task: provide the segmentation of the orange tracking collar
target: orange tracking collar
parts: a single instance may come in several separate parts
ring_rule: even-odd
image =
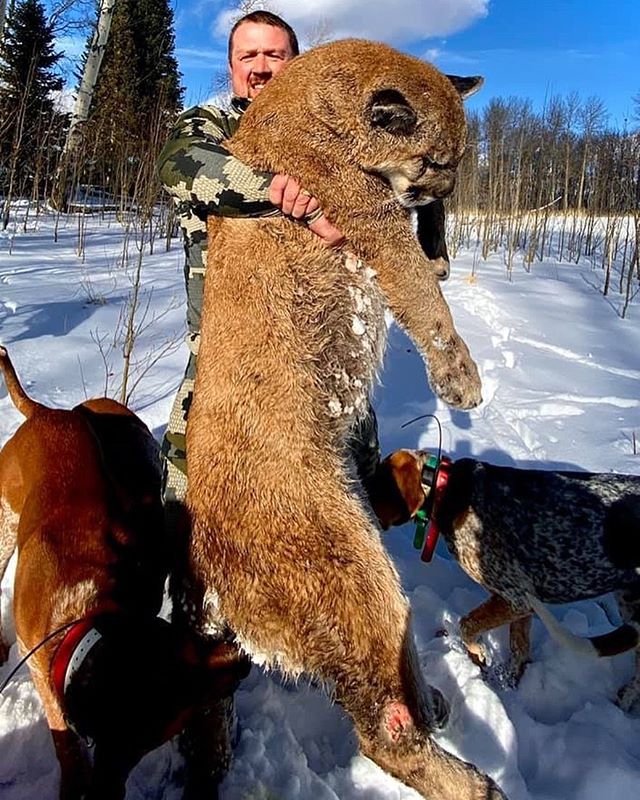
[[[56,651],[52,660],[50,671],[51,680],[55,691],[63,707],[66,693],[75,674],[79,669],[94,646],[103,636],[95,627],[95,618],[87,617],[77,622],[70,627]]]

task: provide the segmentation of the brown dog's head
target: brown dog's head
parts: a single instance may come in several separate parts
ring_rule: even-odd
[[[120,614],[112,614],[96,618],[94,625],[100,635],[68,685],[62,702],[65,714],[73,728],[84,738],[103,743],[116,742],[121,750],[138,758],[178,733],[190,715],[208,696],[225,697],[233,693],[240,680],[248,674],[251,665],[234,645],[226,642],[201,640],[158,618],[136,620]]]

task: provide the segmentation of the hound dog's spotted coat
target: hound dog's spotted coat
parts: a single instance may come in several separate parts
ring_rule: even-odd
[[[484,663],[484,650],[478,639],[482,633],[504,624],[510,623],[511,668],[517,681],[529,660],[531,615],[534,610],[553,633],[572,647],[606,657],[637,647],[640,641],[640,476],[522,469],[494,465],[466,458],[452,464],[446,491],[432,514],[450,550],[465,571],[492,594],[488,600],[461,620],[461,636],[473,660]],[[614,591],[625,624],[606,635],[580,640],[562,629],[542,603],[563,603],[596,597]],[[401,451],[387,460],[388,478],[398,486],[398,507],[379,511],[385,525],[413,516],[425,501],[422,472],[428,454],[423,451]],[[620,692],[619,704],[627,710],[637,703],[640,692],[640,652],[637,648],[639,668],[633,681]]]

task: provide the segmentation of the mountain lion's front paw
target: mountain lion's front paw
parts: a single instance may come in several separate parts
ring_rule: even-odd
[[[469,409],[476,407],[482,402],[481,387],[481,382],[477,367],[470,355],[467,347],[460,337],[455,335],[445,341],[436,339],[433,344],[429,366],[430,382],[436,394],[446,403],[454,408]]]

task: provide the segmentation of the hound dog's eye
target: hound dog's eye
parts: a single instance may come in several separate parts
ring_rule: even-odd
[[[384,89],[373,93],[369,103],[369,117],[371,125],[385,130],[393,134],[402,135],[409,135],[414,131],[417,121],[416,112],[401,92],[394,89]]]

